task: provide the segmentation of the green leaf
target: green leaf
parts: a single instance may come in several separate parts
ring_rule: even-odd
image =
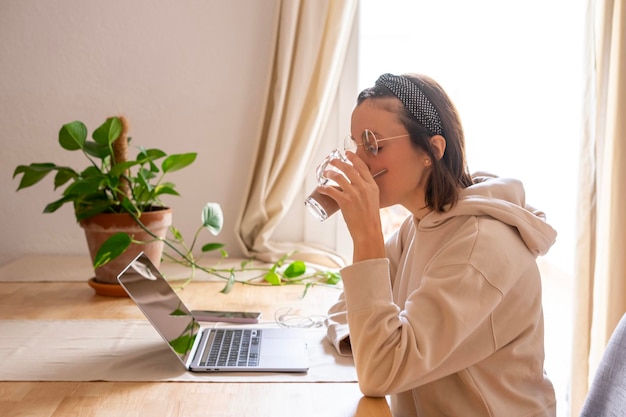
[[[129,169],[135,165],[137,165],[137,161],[125,161],[127,162],[118,163],[113,166],[110,171],[110,175],[117,177],[123,174]]]
[[[221,248],[224,247],[224,244],[220,243],[209,243],[202,246],[201,250],[203,253],[213,251]]]
[[[334,285],[338,284],[341,280],[341,277],[339,273],[335,272],[326,272],[324,281],[325,283],[330,285]]]
[[[138,203],[140,203],[151,200],[152,196],[150,193],[152,187],[148,181],[143,175],[143,171],[140,170],[135,178],[135,184],[133,188],[134,189],[133,194]]]
[[[91,156],[102,160],[111,155],[111,150],[108,145],[104,145],[97,143],[93,141],[87,140],[84,145],[84,150],[87,154]]]
[[[150,149],[146,150],[146,149],[140,146],[139,151],[137,158],[136,157],[137,161],[143,164],[149,161],[153,161],[160,158],[167,156],[165,152],[159,149]]]
[[[156,177],[156,173],[158,173],[158,169],[155,169],[155,171],[153,171],[144,167],[142,167],[138,170],[137,174],[137,178],[144,182],[144,183],[148,184],[150,180],[155,178]]]
[[[184,239],[181,233],[177,228],[172,225],[169,228],[169,229],[173,236],[176,241],[182,243]]]
[[[59,142],[62,147],[63,148],[70,151],[83,149],[84,147],[87,136],[87,128],[81,121],[75,121],[63,125],[59,133]]]
[[[104,178],[92,177],[85,178],[76,180],[66,188],[63,194],[67,196],[73,195],[76,196],[82,196],[92,194],[94,191],[99,189],[103,179]]]
[[[100,247],[94,259],[93,266],[96,268],[105,264],[116,258],[120,255],[130,246],[132,239],[127,233],[119,232],[108,238]]]
[[[56,164],[50,163],[35,163],[28,165],[20,165],[15,169],[13,174],[13,178],[20,174],[24,174],[23,175],[17,189],[18,190],[29,187],[41,181],[48,173],[57,168]]]
[[[46,205],[46,206],[43,211],[45,213],[52,213],[56,211],[62,206],[66,203],[70,202],[74,200],[73,196],[64,196],[64,197]]]
[[[294,278],[303,275],[306,271],[306,264],[302,261],[294,261],[288,266],[284,272],[284,275],[288,278]]]
[[[91,177],[95,177],[104,178],[106,174],[96,167],[92,165],[91,165],[86,168],[80,173],[80,177],[85,179]]]
[[[124,211],[128,213],[137,217],[141,216],[141,211],[130,199],[125,197],[122,201],[121,204],[124,209]]]
[[[222,211],[221,206],[217,203],[207,203],[203,209],[201,218],[203,226],[209,230],[212,234],[216,236],[221,232],[223,225],[224,220]]]
[[[77,178],[78,174],[72,169],[68,168],[60,168],[55,176],[54,183],[54,190],[62,186],[71,180]]]
[[[302,295],[301,294],[300,299],[303,299],[305,297],[308,292],[309,288],[310,288],[315,284],[310,283],[306,283]]]
[[[77,221],[80,221],[96,215],[102,213],[109,211],[110,213],[111,204],[108,200],[95,201],[91,201],[91,199],[88,203],[84,203],[75,205],[75,213]]]
[[[280,285],[281,281],[280,277],[277,273],[272,270],[269,271],[269,272],[265,274],[264,279],[264,280],[273,285]]]
[[[168,156],[162,163],[162,169],[164,173],[177,171],[188,166],[194,162],[198,153],[186,153],[184,154],[177,154]]]
[[[228,294],[232,289],[234,285],[235,281],[235,276],[233,268],[232,270],[231,268],[229,278],[227,282],[220,292],[224,294]]]
[[[162,184],[158,186],[154,189],[154,195],[157,196],[165,194],[179,196],[180,194],[174,189],[173,185],[169,184]]]
[[[122,132],[122,125],[121,121],[117,116],[109,118],[100,126],[93,132],[92,136],[95,142],[101,145],[108,146],[115,140],[119,137]]]

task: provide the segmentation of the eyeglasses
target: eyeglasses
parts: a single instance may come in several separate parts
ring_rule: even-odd
[[[371,130],[365,129],[361,137],[361,143],[359,143],[350,135],[346,136],[344,140],[344,150],[353,152],[357,152],[358,146],[363,146],[366,152],[369,152],[374,155],[377,155],[379,148],[379,143],[382,142],[399,138],[411,136],[408,134],[384,138],[377,138],[375,134]]]

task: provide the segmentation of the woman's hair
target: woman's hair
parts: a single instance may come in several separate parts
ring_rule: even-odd
[[[357,106],[367,99],[395,98],[399,106],[387,109],[398,114],[399,120],[410,135],[412,144],[427,154],[432,161],[432,170],[427,182],[425,192],[426,206],[434,210],[441,212],[457,203],[459,190],[472,185],[473,181],[469,173],[466,160],[464,135],[462,125],[456,108],[446,93],[437,82],[427,76],[416,74],[404,74],[400,76],[416,85],[435,109],[439,118],[436,123],[441,125],[442,135],[446,141],[446,147],[442,159],[437,158],[429,139],[436,134],[421,124],[397,95],[382,83],[377,82],[375,86],[362,90],[357,99]],[[381,104],[386,105],[382,100]]]

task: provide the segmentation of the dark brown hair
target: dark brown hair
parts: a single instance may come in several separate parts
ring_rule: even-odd
[[[426,205],[433,210],[441,212],[454,205],[458,199],[459,190],[471,186],[473,182],[468,170],[465,151],[465,142],[463,130],[458,111],[447,94],[436,81],[425,75],[412,74],[401,75],[416,84],[436,109],[440,117],[443,128],[443,136],[446,140],[446,147],[442,158],[438,159],[435,155],[429,139],[435,135],[416,120],[402,103],[391,91],[381,84],[377,84],[362,91],[357,98],[357,106],[367,99],[394,98],[398,104],[397,108],[390,109],[398,114],[399,121],[403,124],[410,136],[413,145],[427,154],[432,159],[432,170],[427,182],[425,193]]]

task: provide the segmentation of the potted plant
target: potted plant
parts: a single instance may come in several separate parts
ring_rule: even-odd
[[[50,162],[16,166],[13,177],[22,175],[17,191],[33,186],[54,171],[54,189],[64,187],[60,198],[46,205],[43,212],[51,214],[67,203],[72,203],[77,222],[84,230],[96,276],[88,281],[99,295],[126,295],[123,289],[117,285],[116,275],[141,251],[145,252],[157,267],[164,256],[180,264],[204,271],[227,281],[222,292],[227,293],[235,282],[253,283],[259,276],[263,283],[272,285],[293,284],[305,284],[305,292],[309,286],[319,283],[334,285],[339,281],[339,274],[331,271],[317,271],[307,273],[305,264],[299,260],[286,264],[289,255],[284,256],[271,266],[258,268],[246,260],[237,268],[222,269],[198,265],[193,252],[199,233],[206,229],[214,235],[220,234],[223,224],[223,215],[219,203],[209,203],[202,209],[202,221],[190,247],[186,244],[181,234],[172,224],[172,211],[160,201],[163,195],[179,195],[173,183],[164,180],[165,175],[187,167],[195,161],[197,154],[193,152],[169,155],[159,149],[138,147],[136,157],[129,158],[128,148],[130,143],[127,120],[123,116],[109,118],[93,131],[91,140],[84,122],[75,121],[62,125],[58,136],[59,146],[68,151],[81,151],[87,160],[87,166],[79,170]],[[222,244],[213,242],[201,246],[201,252],[220,250],[223,258],[227,256]],[[259,275],[242,281],[235,278],[235,271],[258,271]]]
[[[125,117],[111,117],[93,131],[92,138],[88,140],[88,129],[82,121],[75,121],[62,125],[58,137],[60,146],[67,151],[81,151],[87,160],[87,166],[80,170],[51,163],[34,163],[17,166],[13,176],[22,175],[18,190],[33,186],[38,183],[50,173],[54,172],[54,189],[64,187],[61,198],[48,204],[44,209],[44,213],[51,213],[68,203],[72,204],[77,221],[84,230],[90,254],[95,270],[95,277],[89,281],[96,291],[104,293],[121,291],[116,285],[116,274],[141,251],[145,252],[155,264],[159,265],[162,255],[165,238],[172,223],[172,211],[160,201],[163,195],[178,195],[174,184],[163,180],[166,174],[185,168],[195,161],[197,153],[189,153],[170,155],[159,149],[146,149],[139,146],[135,159],[129,158],[128,122]],[[215,234],[219,233],[223,222],[219,205],[213,203],[205,210],[209,216],[206,220],[207,228]]]

